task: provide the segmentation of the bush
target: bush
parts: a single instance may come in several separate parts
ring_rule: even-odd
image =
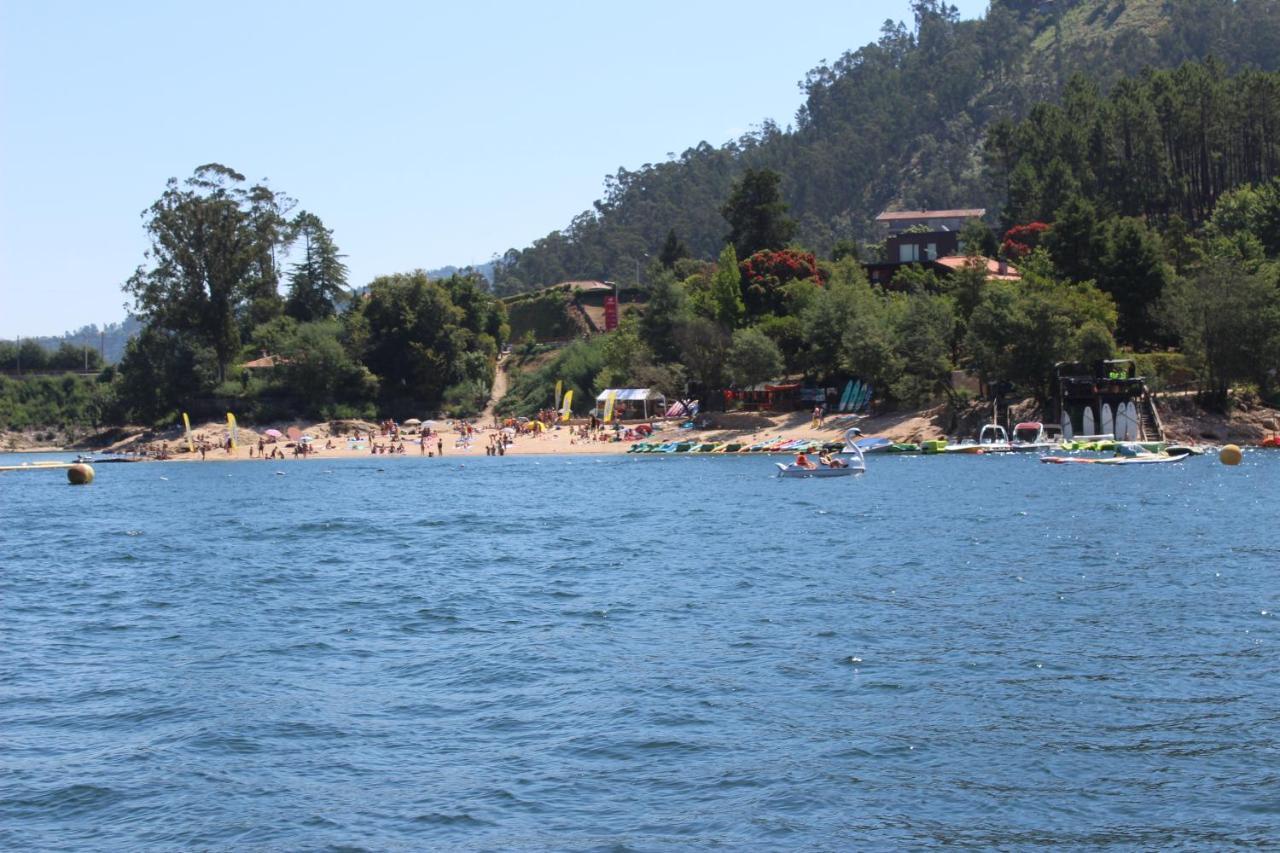
[[[1148,387],[1153,391],[1169,390],[1194,384],[1197,379],[1197,372],[1182,353],[1165,352],[1125,354],[1121,357],[1131,357],[1135,361],[1138,375],[1145,377]]]
[[[569,295],[562,291],[543,291],[528,297],[507,302],[508,320],[511,338],[522,338],[529,335],[535,340],[562,340],[571,338],[579,332],[569,313]]]
[[[608,336],[602,335],[587,339],[577,340],[562,349],[558,355],[540,368],[531,372],[512,377],[510,388],[495,410],[502,415],[531,415],[552,404],[556,380],[563,380],[563,390],[574,392],[575,408],[584,411],[595,397],[594,379],[606,365],[605,348]]]
[[[59,377],[42,376],[38,377],[10,378],[0,377],[0,429],[20,430],[41,427],[90,426],[97,427],[102,421],[112,401],[112,386],[99,383],[91,376],[66,375]]]
[[[453,418],[470,418],[478,415],[487,403],[490,389],[485,383],[477,380],[468,380],[449,387],[445,390],[443,403],[446,416]]]

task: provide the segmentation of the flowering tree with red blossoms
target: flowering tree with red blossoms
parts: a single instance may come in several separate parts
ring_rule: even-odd
[[[748,313],[753,316],[786,313],[787,287],[797,282],[807,282],[820,287],[825,284],[825,277],[812,253],[784,250],[760,250],[740,263],[744,300]]]
[[[1045,232],[1049,230],[1050,226],[1042,222],[1037,221],[1021,225],[1017,225],[1009,229],[1001,246],[1001,255],[1008,260],[1019,260],[1030,254],[1034,249],[1038,247]]]

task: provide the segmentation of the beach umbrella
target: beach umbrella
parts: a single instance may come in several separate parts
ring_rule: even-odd
[[[434,428],[437,424],[437,422],[433,420],[426,420],[420,425],[427,427]]]
[[[271,437],[278,438],[282,437],[282,433],[278,430],[273,428],[265,430],[264,434]]]
[[[513,435],[517,432],[514,427],[504,427],[501,431],[506,434]]]
[[[300,442],[307,443],[314,441],[316,439],[310,435],[303,435],[299,440]]]
[[[403,425],[408,426],[417,426],[422,424],[422,420],[415,418],[411,418],[403,421]]]

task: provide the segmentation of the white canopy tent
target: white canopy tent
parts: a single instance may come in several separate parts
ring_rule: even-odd
[[[655,414],[664,414],[667,408],[665,396],[655,389],[606,389],[597,396],[597,405],[602,408],[605,404],[610,394],[615,394],[615,404],[622,403],[632,404],[638,402],[641,406],[643,419],[651,418],[651,411]],[[657,402],[657,406],[650,405]]]

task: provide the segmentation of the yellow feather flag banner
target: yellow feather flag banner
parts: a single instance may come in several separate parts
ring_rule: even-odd
[[[189,452],[195,453],[195,449],[191,433],[191,427],[189,417],[187,413],[183,411],[182,418],[185,429],[187,443]]]
[[[559,410],[563,386],[563,380],[557,380],[555,387],[555,395],[553,407],[553,410]]]
[[[603,422],[608,423],[612,421],[617,393],[616,391],[611,391],[607,394],[603,417]]]
[[[227,412],[227,422],[230,435],[231,445],[233,450],[237,448],[238,429],[236,419],[233,413]]]
[[[571,389],[565,392],[562,403],[561,418],[562,422],[568,422],[572,414],[571,407],[573,396],[573,390]]]

